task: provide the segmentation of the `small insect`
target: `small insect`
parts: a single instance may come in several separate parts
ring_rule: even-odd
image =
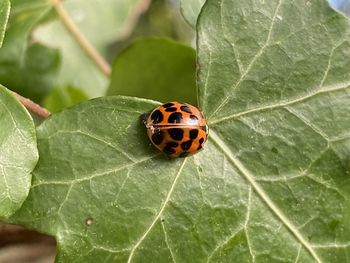
[[[170,102],[153,109],[151,112],[141,115],[141,119],[147,129],[147,133],[153,145],[171,158],[180,157],[185,157],[196,153],[202,149],[207,139],[208,133],[208,127],[205,118],[198,108],[185,103],[174,102]]]

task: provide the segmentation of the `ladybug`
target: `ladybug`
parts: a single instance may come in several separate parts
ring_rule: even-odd
[[[141,115],[141,119],[147,129],[148,136],[154,146],[171,158],[180,157],[185,157],[196,153],[202,149],[207,139],[208,133],[208,127],[205,118],[199,109],[189,104],[177,102],[170,102],[153,109],[151,112]]]

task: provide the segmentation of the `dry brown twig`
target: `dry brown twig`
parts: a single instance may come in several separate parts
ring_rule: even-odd
[[[61,0],[49,0],[55,9],[65,27],[66,27],[68,31],[74,38],[80,46],[85,53],[92,59],[103,73],[108,77],[111,73],[111,69],[109,63],[99,54],[95,48],[91,43],[79,29],[74,22],[64,7]]]
[[[46,109],[42,107],[36,103],[27,98],[24,97],[12,91],[12,93],[18,100],[20,102],[31,112],[44,119],[48,117],[51,113]]]

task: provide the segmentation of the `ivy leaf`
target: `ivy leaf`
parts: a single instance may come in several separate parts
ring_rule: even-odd
[[[128,35],[137,19],[148,1],[140,0],[106,0],[98,4],[93,0],[68,0],[63,2],[65,8],[78,28],[86,37],[89,41],[102,55],[106,56],[110,45]],[[35,39],[49,46],[57,48],[61,51],[62,57],[62,65],[56,85],[61,87],[70,86],[81,87],[86,94],[90,97],[95,97],[104,95],[108,85],[108,78],[96,66],[81,48],[75,39],[71,36],[60,20],[53,20],[37,28],[34,34]]]
[[[31,172],[34,168],[38,159],[38,154],[34,124],[29,114],[26,110],[4,87],[0,85],[0,169],[0,218],[4,218],[8,217],[12,214],[20,207],[27,196],[31,185]]]
[[[38,102],[42,100],[53,86],[60,64],[60,57],[58,51],[45,46],[32,40],[30,34],[35,26],[50,15],[51,7],[46,0],[32,0],[28,1],[18,0],[12,1],[12,7],[5,39],[2,47],[0,50],[0,83],[26,97],[28,97]]]
[[[10,4],[9,0],[5,0],[0,3],[0,46],[1,48],[2,44],[6,28],[8,18],[10,10]]]
[[[346,255],[349,251],[350,231],[349,218],[349,153],[350,67],[350,31],[348,19],[330,8],[327,2],[322,0],[304,1],[270,1],[250,3],[238,1],[207,1],[198,25],[198,55],[201,68],[199,75],[199,91],[200,105],[205,112],[211,129],[211,140],[228,161],[228,165],[237,171],[248,184],[248,190],[241,189],[242,193],[249,194],[245,215],[238,222],[243,226],[243,232],[233,232],[219,243],[210,255],[213,262],[227,256],[227,251],[235,246],[234,242],[239,242],[249,260],[275,262],[279,260],[283,262],[350,262]]]
[[[186,21],[194,28],[196,27],[196,25],[197,19],[203,5],[204,5],[205,1],[206,0],[181,0],[180,5],[181,3],[181,11]]]
[[[28,198],[22,208],[9,220],[56,236],[58,244],[57,262],[278,262],[349,262],[350,224],[350,181],[349,172],[350,96],[350,48],[348,19],[333,10],[324,0],[296,1],[278,0],[249,2],[237,0],[208,0],[204,6],[198,22],[199,102],[209,122],[210,136],[204,150],[196,155],[185,159],[167,160],[150,145],[144,128],[138,119],[140,114],[153,108],[157,103],[140,99],[120,97],[101,98],[70,108],[47,119],[37,130],[39,149],[41,158],[33,174],[33,184]]]
[[[197,104],[196,99],[195,66],[196,60],[195,55],[195,51],[191,48],[179,43],[165,39],[150,38],[138,40],[117,56],[113,68],[110,86],[107,95],[124,95],[147,98],[162,101],[186,101],[193,104]]]

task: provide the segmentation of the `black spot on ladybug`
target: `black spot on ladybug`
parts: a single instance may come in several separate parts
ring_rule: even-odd
[[[175,107],[169,107],[171,108],[166,108],[165,111],[168,112],[173,112],[177,111],[177,108]]]
[[[186,141],[182,143],[181,142],[181,147],[184,151],[188,150],[191,146],[192,144],[192,140],[187,140],[189,141]]]
[[[171,138],[175,140],[180,141],[183,139],[184,131],[182,129],[178,128],[170,128],[168,131],[169,134]]]
[[[192,114],[192,112],[190,108],[188,106],[184,105],[180,107],[181,110],[188,113]]]
[[[152,135],[152,139],[151,137],[153,143],[157,145],[161,144],[162,140],[163,142],[164,137],[163,132],[159,130],[158,130]]]
[[[141,116],[141,121],[145,124],[149,138],[154,146],[160,150],[165,154],[167,154],[169,159],[177,157],[185,157],[193,154],[202,149],[208,137],[209,130],[202,113],[196,107],[186,103],[176,102],[168,102]]]
[[[167,104],[163,104],[162,107],[167,108],[171,107],[175,105],[174,103],[165,103]]]
[[[198,123],[198,118],[194,115],[190,115],[190,122],[193,123]]]
[[[177,151],[171,147],[167,146],[165,146],[163,150],[164,153],[168,155],[169,155],[173,154]]]
[[[183,152],[178,156],[181,157],[187,157],[189,154],[189,152]]]
[[[160,110],[156,110],[151,114],[151,118],[154,124],[161,123],[159,122],[163,121],[163,115]]]
[[[181,123],[182,119],[183,119],[182,117],[182,113],[176,112],[175,112],[171,114],[170,115],[168,119],[168,122],[171,123]]]
[[[198,134],[198,130],[196,129],[192,129],[194,130],[190,130],[190,139],[192,139],[192,140],[197,138]]]
[[[173,148],[178,146],[179,144],[177,142],[169,141],[171,142],[167,142],[166,146],[172,147]]]

